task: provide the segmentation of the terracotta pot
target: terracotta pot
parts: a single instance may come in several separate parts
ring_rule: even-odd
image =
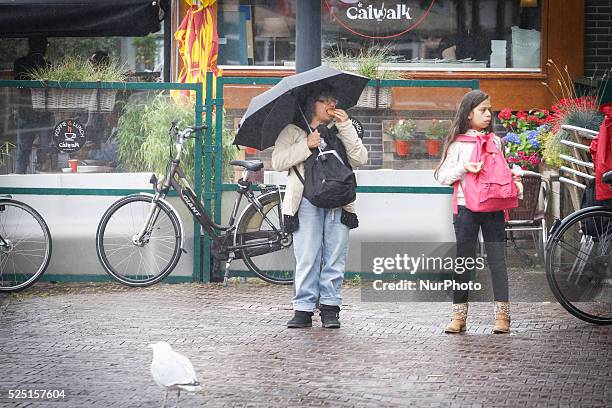
[[[430,156],[435,156],[439,154],[442,142],[439,140],[428,139],[427,141],[427,145],[428,153]]]
[[[406,156],[409,154],[410,150],[410,145],[408,140],[395,140],[395,146],[396,154],[399,156]]]
[[[245,153],[249,155],[253,155],[258,153],[259,150],[256,149],[251,147],[246,147],[245,149]]]

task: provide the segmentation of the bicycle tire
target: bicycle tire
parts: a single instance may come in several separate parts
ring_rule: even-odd
[[[295,262],[292,246],[292,238],[290,234],[286,239],[285,244],[266,248],[241,250],[241,257],[247,267],[260,278],[265,281],[273,284],[286,285],[292,284],[294,278]],[[272,229],[262,230],[267,224],[254,206],[250,205],[245,211],[237,227],[238,244],[264,240],[275,239],[277,234]],[[263,212],[278,230],[282,232],[282,212],[281,208],[284,192],[272,192],[258,197],[259,202],[263,208]]]
[[[96,246],[98,258],[106,272],[117,281],[125,285],[133,287],[143,287],[152,285],[159,282],[172,272],[179,260],[181,253],[182,232],[180,221],[172,208],[162,201],[158,201],[157,206],[159,210],[154,222],[154,231],[147,235],[147,241],[138,245],[133,242],[133,238],[144,225],[152,200],[152,196],[136,194],[122,198],[110,206],[102,217],[97,230],[96,239]],[[138,264],[132,263],[135,253]],[[125,268],[121,264],[127,260]],[[160,267],[158,260],[164,261]],[[121,251],[128,252],[125,257]],[[146,268],[143,272],[140,267]],[[134,266],[138,267],[135,272]]]
[[[52,252],[52,238],[48,227],[42,216],[30,206],[20,201],[9,199],[2,199],[0,203],[0,235],[3,239],[0,243],[0,292],[15,292],[28,288],[40,278],[48,267]],[[35,268],[30,274],[27,267]],[[23,258],[21,263],[19,257]]]
[[[601,325],[612,325],[612,210],[601,207],[592,207],[580,210],[565,218],[552,233],[547,244],[546,269],[547,279],[552,292],[561,305],[572,315],[586,322]]]

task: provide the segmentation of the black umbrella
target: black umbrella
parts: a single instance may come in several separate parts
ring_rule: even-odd
[[[338,101],[337,108],[348,109],[356,104],[370,78],[324,66],[320,66],[302,73],[286,77],[269,90],[253,98],[240,122],[239,128],[233,144],[251,147],[262,150],[274,145],[279,134],[285,126],[292,122],[299,108],[298,104],[303,101],[308,94],[322,88],[329,89]]]

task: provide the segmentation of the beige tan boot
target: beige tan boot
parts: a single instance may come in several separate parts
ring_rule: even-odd
[[[462,303],[458,304],[452,304],[452,310],[451,321],[445,329],[445,333],[458,333],[462,332],[466,330],[466,323],[468,308],[468,303]]]
[[[495,302],[495,325],[493,331],[495,333],[510,333],[510,302]]]

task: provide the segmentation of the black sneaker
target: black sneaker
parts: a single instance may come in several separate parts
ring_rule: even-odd
[[[313,312],[295,311],[294,316],[291,320],[287,322],[287,328],[297,328],[312,327],[312,318]]]
[[[322,323],[322,327],[327,328],[340,328],[340,323],[339,318],[340,308],[339,306],[335,306],[320,304],[320,315]]]

